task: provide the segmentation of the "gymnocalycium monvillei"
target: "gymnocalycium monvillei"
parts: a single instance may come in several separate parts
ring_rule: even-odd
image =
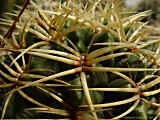
[[[14,13],[6,13],[11,19],[1,19],[0,23],[2,27],[10,26],[7,34],[0,36],[1,40],[0,70],[0,110],[2,119],[13,118],[33,118],[80,120],[96,120],[119,119],[123,118],[128,119],[142,118],[143,119],[158,119],[159,115],[159,94],[160,90],[159,61],[160,61],[159,50],[160,37],[156,35],[158,29],[148,25],[148,22],[143,22],[144,18],[151,14],[151,11],[146,11],[139,13],[126,12],[118,0],[110,0],[106,1],[100,0],[71,0],[61,1],[57,0],[53,1],[38,0],[36,1],[28,0],[23,7],[18,6]]]

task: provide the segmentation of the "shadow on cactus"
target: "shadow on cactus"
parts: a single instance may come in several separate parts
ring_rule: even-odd
[[[8,37],[1,35],[1,43],[3,40],[3,45],[1,45],[0,66],[0,106],[1,118],[16,118],[20,119],[25,118],[41,118],[48,119],[96,120],[119,119],[158,119],[159,115],[158,113],[160,104],[158,95],[160,91],[159,86],[160,81],[159,70],[159,47],[160,37],[153,34],[158,32],[155,28],[140,21],[152,13],[150,10],[135,14],[124,12],[119,2],[115,0],[106,2],[98,1],[87,1],[83,2],[74,0],[65,2],[51,1],[46,1],[36,2],[30,1],[30,3],[23,13],[19,17],[19,21],[16,22],[15,27]],[[0,19],[0,25],[13,26],[14,20],[10,20]],[[10,16],[18,16],[16,11],[15,13],[6,13]],[[18,6],[19,9],[23,9]]]

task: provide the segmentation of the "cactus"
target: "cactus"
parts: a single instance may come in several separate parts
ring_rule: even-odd
[[[150,26],[142,21],[146,17],[150,15],[152,11],[146,11],[134,14],[125,12],[120,2],[115,0],[105,1],[92,1],[70,0],[58,2],[60,1],[43,1],[35,2],[31,1],[21,16],[19,14],[19,21],[1,19],[0,25],[12,26],[8,34],[0,36],[1,42],[0,69],[0,105],[1,119],[16,118],[20,119],[27,118],[42,118],[46,119],[87,120],[128,119],[158,119],[159,115],[159,98],[158,96],[160,91],[159,86],[160,81],[159,70],[159,47],[160,37],[154,35],[159,31],[154,27]],[[7,13],[10,17],[18,16],[17,10],[13,13]],[[18,9],[22,9],[20,6]],[[13,27],[13,22],[15,23]]]

